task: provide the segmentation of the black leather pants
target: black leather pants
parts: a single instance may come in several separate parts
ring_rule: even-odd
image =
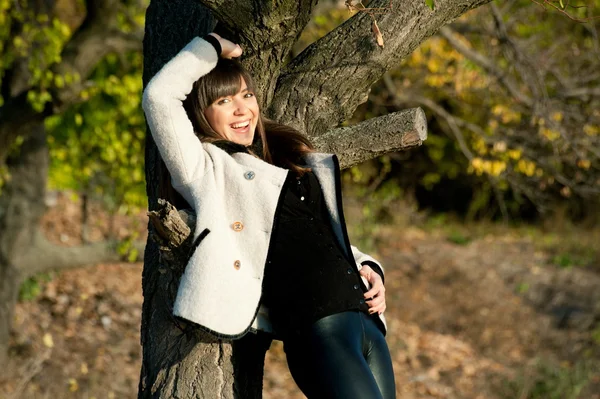
[[[355,399],[396,399],[394,377],[391,358],[385,338],[372,317],[362,312],[354,311],[347,311],[322,318],[301,334],[283,342],[290,371],[296,383],[308,399],[326,398]]]

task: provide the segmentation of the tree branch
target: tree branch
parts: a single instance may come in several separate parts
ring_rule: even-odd
[[[229,31],[234,31],[244,27],[245,25],[249,25],[250,20],[254,15],[258,15],[255,12],[256,2],[245,0],[197,0],[200,3],[211,11],[218,21],[226,26]]]
[[[378,25],[386,42],[383,49],[378,47],[371,35],[371,17],[365,13],[359,13],[321,39],[311,45],[289,64],[281,75],[277,85],[277,91],[269,110],[269,117],[280,122],[293,126],[313,137],[328,131],[348,118],[360,103],[366,101],[370,86],[388,70],[395,66],[441,26],[469,10],[489,2],[490,0],[445,0],[436,2],[435,11],[430,10],[423,2],[406,1],[401,5],[395,5],[394,10],[378,18]],[[374,8],[381,8],[389,5],[389,0],[374,0],[368,6]]]
[[[558,93],[558,95],[564,98],[578,98],[584,100],[590,97],[600,97],[600,87],[581,87],[579,88],[575,88],[569,89],[561,93]]]
[[[481,67],[499,80],[499,81],[514,98],[521,103],[529,107],[532,107],[534,103],[532,99],[520,91],[517,83],[506,73],[496,65],[493,61],[483,55],[468,47],[457,38],[450,27],[442,27],[439,32],[449,43],[453,47],[461,54]]]
[[[220,23],[215,29],[229,39],[237,41],[244,48],[243,64],[252,74],[257,94],[263,108],[271,101],[282,66],[289,58],[289,54],[298,37],[310,19],[316,0],[299,0],[284,2],[274,2],[259,0],[199,0],[205,7],[209,8]]]
[[[32,246],[24,255],[15,260],[23,277],[30,276],[35,274],[52,270],[61,270],[79,267],[95,265],[99,263],[114,262],[119,262],[123,261],[123,256],[117,253],[117,242],[113,241],[105,241],[74,247],[59,246],[47,240],[41,231],[38,230],[35,235]],[[138,250],[141,258],[144,252],[145,242],[139,241],[133,243],[134,248]]]
[[[406,149],[421,145],[427,136],[427,123],[425,115],[421,108],[413,108],[370,119],[353,126],[334,129],[312,140],[319,151],[335,153],[339,156],[341,168],[346,168],[387,153]]]

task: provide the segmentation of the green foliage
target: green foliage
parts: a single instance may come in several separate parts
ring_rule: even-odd
[[[52,273],[43,273],[28,278],[21,284],[18,297],[19,301],[31,301],[36,299],[40,295],[42,291],[42,284],[51,280],[53,275]]]
[[[142,87],[141,73],[142,59],[140,54],[134,53],[122,58],[110,55],[98,66],[92,77],[95,83],[93,87],[83,91],[81,95],[86,101],[72,107],[65,113],[47,119],[46,126],[49,133],[48,141],[51,157],[51,166],[49,181],[51,187],[59,189],[68,189],[87,193],[93,196],[102,197],[108,207],[114,210],[124,205],[142,207],[146,205],[145,185],[143,171],[145,128],[145,122],[140,104]]]
[[[460,231],[456,230],[451,230],[453,231],[450,231],[447,237],[448,241],[458,245],[465,245],[471,242],[471,238],[464,234]]]
[[[36,110],[41,111],[46,103],[52,99],[51,93],[53,89],[63,87],[69,77],[58,76],[51,71],[51,67],[61,61],[61,53],[72,32],[68,25],[57,18],[44,14],[37,14],[28,4],[26,0],[0,0],[0,86],[6,71],[14,67],[16,63],[25,61],[29,75],[27,85],[32,88],[27,92],[27,99]],[[0,107],[6,100],[0,95]]]
[[[529,291],[530,286],[529,285],[528,283],[522,283],[524,282],[520,283],[519,283],[516,288],[516,292],[519,294],[524,294]]]
[[[434,0],[425,0],[426,5],[433,11],[435,7],[435,5]]]
[[[142,58],[139,53],[120,54],[110,54],[97,66],[91,76],[86,76],[86,89],[81,92],[81,102],[61,114],[47,118],[46,123],[51,158],[49,184],[54,189],[67,189],[97,197],[101,197],[113,212],[124,206],[143,207],[146,203],[143,169],[143,153],[145,133],[145,124],[140,105]],[[83,21],[85,9],[83,3],[75,7],[81,15],[69,16],[70,25],[60,19],[61,8],[57,5],[45,14],[25,0],[0,0],[0,82],[9,75],[23,77],[28,101],[36,111],[41,111],[52,98],[55,91],[80,81],[82,77],[72,73],[63,75],[56,74],[54,66],[61,61],[61,54],[72,34],[71,30]],[[132,32],[144,24],[144,11],[137,2],[126,2],[118,6],[122,8],[117,21],[107,21],[107,25],[116,26],[125,32]],[[8,176],[0,170],[0,188]],[[12,145],[11,153],[18,151],[18,141]],[[0,107],[5,99],[0,97]]]
[[[117,247],[117,253],[127,260],[129,262],[134,262],[139,260],[139,253],[138,249],[134,247],[134,242],[139,238],[139,234],[133,233],[123,240],[120,241]]]
[[[594,330],[593,330],[591,335],[594,342],[598,345],[600,345],[600,324],[598,324]]]
[[[562,268],[580,267],[584,267],[592,263],[594,258],[594,254],[590,251],[586,251],[589,252],[581,254],[570,252],[563,252],[556,255],[552,258],[552,263]]]
[[[582,360],[573,365],[565,364],[559,365],[538,361],[534,369],[527,371],[514,380],[507,382],[505,396],[507,399],[511,398],[536,399],[577,399],[584,389],[590,382],[593,375],[597,370],[597,366],[590,361],[586,360]]]

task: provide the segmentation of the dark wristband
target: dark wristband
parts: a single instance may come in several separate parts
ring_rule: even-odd
[[[382,283],[384,283],[384,275],[382,270],[375,262],[369,261],[364,261],[360,264],[364,266],[366,265],[370,266],[372,270],[378,274],[379,274],[382,279]]]
[[[222,48],[217,38],[211,35],[205,35],[203,39],[212,45],[216,51],[218,56],[220,56],[222,52]]]

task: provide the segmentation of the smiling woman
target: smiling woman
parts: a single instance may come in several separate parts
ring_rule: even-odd
[[[213,34],[205,39],[195,38],[151,80],[144,92],[143,104],[150,130],[170,174],[163,181],[163,187],[169,184],[196,213],[193,249],[179,285],[172,313],[220,338],[241,339],[249,332],[283,340],[291,373],[301,390],[310,398],[356,398],[389,399],[395,397],[395,384],[390,355],[384,336],[386,329],[383,313],[386,308],[382,266],[372,258],[350,245],[343,214],[339,164],[335,155],[316,153],[308,139],[293,128],[270,121],[261,116],[251,77],[239,63],[228,58],[242,55],[240,47]],[[162,197],[174,202],[164,191]]]
[[[247,146],[252,144],[254,135],[258,120],[259,108],[254,92],[250,91],[243,77],[240,77],[240,85],[241,89],[235,94],[221,97],[214,101],[204,112],[206,118],[208,122],[215,131],[224,138],[233,142]]]

